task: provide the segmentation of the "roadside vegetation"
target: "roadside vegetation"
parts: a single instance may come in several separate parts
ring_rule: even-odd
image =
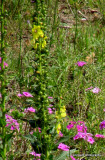
[[[1,6],[0,23],[1,21],[0,32],[1,37],[0,40],[1,44],[0,55],[0,160],[97,160],[105,160],[105,0],[87,0],[83,1],[75,0],[24,0],[1,0]]]

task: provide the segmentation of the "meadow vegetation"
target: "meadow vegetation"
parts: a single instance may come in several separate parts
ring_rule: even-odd
[[[0,32],[1,37],[0,40],[1,44],[0,55],[0,160],[97,160],[105,160],[105,1],[103,0],[31,0],[1,0],[1,4],[0,23],[1,21]]]

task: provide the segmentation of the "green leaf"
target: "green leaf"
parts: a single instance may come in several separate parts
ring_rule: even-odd
[[[37,139],[37,137],[33,135],[29,134],[29,135],[22,136],[31,141],[36,141]]]
[[[0,118],[0,127],[2,127],[6,125],[6,121],[2,118]]]
[[[56,144],[58,147],[59,143],[67,142],[70,138],[70,136],[64,136],[66,137],[62,137]]]
[[[76,149],[73,149],[69,151],[64,151],[56,158],[53,160],[65,160],[68,156],[69,158],[69,154],[70,155],[76,151]]]
[[[0,157],[4,158],[4,153],[2,148],[0,148]]]
[[[2,136],[4,135],[0,134],[0,138],[2,138]]]
[[[5,137],[7,142],[12,138],[14,131],[12,133],[8,134],[7,133]]]

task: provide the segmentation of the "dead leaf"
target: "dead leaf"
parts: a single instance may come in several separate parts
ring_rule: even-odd
[[[86,61],[91,64],[91,63],[95,63],[94,62],[95,53],[93,51],[91,54],[86,57]]]

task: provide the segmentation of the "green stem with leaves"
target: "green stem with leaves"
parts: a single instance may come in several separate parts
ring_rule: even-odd
[[[1,79],[0,77],[1,81],[1,94],[2,98],[1,102],[2,116],[2,120],[1,118],[2,124],[2,142],[3,148],[0,150],[2,150],[2,154],[1,155],[3,159],[4,160],[6,160],[6,134],[5,123],[6,125],[5,120],[5,111],[6,113],[5,104],[5,96],[6,98],[5,93],[5,76],[4,63],[4,59],[5,55],[4,48],[5,47],[4,44],[4,31],[5,33],[4,28],[4,0],[1,0]]]

